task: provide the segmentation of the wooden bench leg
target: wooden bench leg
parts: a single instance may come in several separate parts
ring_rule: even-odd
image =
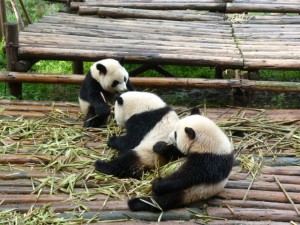
[[[18,60],[19,37],[18,32],[18,27],[17,23],[13,23],[7,22],[6,24],[5,22],[6,34],[6,50],[7,66],[7,70],[10,71],[16,71],[16,67]],[[8,82],[9,92],[12,95],[20,99],[22,98],[22,83],[16,82]]]
[[[73,61],[72,64],[73,73],[76,74],[84,74],[84,72],[83,61]]]

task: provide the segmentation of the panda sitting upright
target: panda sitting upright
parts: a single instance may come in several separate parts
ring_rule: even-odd
[[[197,201],[210,198],[220,192],[226,185],[234,161],[232,145],[225,133],[211,120],[201,115],[191,115],[179,120],[176,124],[174,129],[169,136],[170,144],[163,142],[159,142],[154,145],[153,151],[163,156],[170,155],[170,151],[179,156],[178,152],[184,154],[184,162],[178,170],[166,177],[155,179],[152,184],[152,199],[150,197],[135,198],[128,201],[129,208],[134,211],[158,211],[158,208],[154,207],[151,200],[153,199],[160,207],[163,210],[180,207]],[[193,113],[197,112],[193,109]]]
[[[134,89],[129,80],[129,76],[127,71],[121,64],[120,62],[114,59],[105,59],[96,62],[91,66],[89,71],[86,76],[81,87],[79,95],[79,102],[81,110],[85,116],[84,123],[84,127],[98,127],[102,125],[106,124],[111,111],[108,103],[113,103],[114,99],[114,94],[134,90]]]

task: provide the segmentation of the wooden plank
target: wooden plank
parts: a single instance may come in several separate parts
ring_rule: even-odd
[[[198,88],[215,88],[219,89],[234,88],[242,88],[246,90],[262,90],[282,92],[283,91],[289,91],[300,92],[300,83],[294,82],[261,81],[249,80],[230,80],[216,79],[214,80],[198,78],[152,78],[134,77],[130,79],[135,86],[146,87],[150,86],[173,87]],[[51,74],[45,75],[22,73],[16,73],[10,72],[8,73],[0,73],[0,81],[8,81],[12,80],[20,82],[28,83],[46,83],[69,84],[81,84],[84,78],[82,75],[67,75]],[[30,107],[24,107],[23,110],[27,111],[33,110],[37,112],[48,110],[52,110],[52,107],[43,107],[37,106],[30,109]],[[64,109],[70,113],[77,112],[77,110],[70,107]],[[6,109],[16,109],[21,110],[23,109],[15,108],[11,106]],[[60,110],[64,110],[63,108],[59,108]]]
[[[161,54],[141,52],[130,53],[117,51],[109,51],[93,50],[95,51],[80,49],[66,49],[62,48],[58,49],[45,47],[45,48],[32,47],[28,46],[24,46],[19,49],[19,59],[37,59],[70,60],[83,60],[94,61],[95,59],[112,58],[124,58],[125,61],[129,63],[147,63],[162,64],[185,65],[191,65],[214,66],[222,66],[228,68],[241,68],[243,63],[241,58],[234,58],[234,56],[225,57],[221,57],[208,55],[200,56],[202,55],[192,55],[188,54],[184,55],[172,54]]]
[[[279,188],[278,184],[266,182],[261,182],[257,181],[259,182],[254,182],[251,186],[251,190],[255,190],[274,191],[281,191],[280,186]],[[235,189],[246,189],[250,186],[250,182],[248,181],[229,181],[227,184],[226,188]],[[294,184],[283,184],[284,189],[288,192],[296,192],[300,193],[300,185]],[[295,177],[293,178],[298,178],[296,177]]]
[[[295,178],[294,176],[280,175],[276,175],[276,176],[280,181],[281,183],[290,184],[300,184],[300,180]],[[251,180],[252,176],[248,177],[248,174],[238,173],[234,173],[230,176],[231,180],[245,180],[243,181],[249,180],[247,181]],[[274,179],[274,175],[265,174],[261,174],[261,175],[256,176],[256,181],[272,182],[276,181]]]
[[[185,11],[187,10],[167,10],[169,11],[161,10],[147,10],[141,9],[123,8],[101,7],[99,7],[97,12],[98,16],[102,17],[117,18],[133,18],[156,19],[169,20],[178,21],[176,20],[183,21],[201,21],[205,20],[209,21],[214,20],[223,20],[223,16],[216,17],[216,14],[212,14],[214,15],[214,17],[210,17],[209,15],[204,15],[200,12],[198,10],[198,12],[191,10]],[[82,13],[79,7],[79,14],[83,14]]]
[[[233,213],[229,208],[210,207],[206,210],[208,211],[208,215],[211,216],[232,219],[253,220],[257,220],[268,221],[289,222],[291,221],[300,222],[300,218],[297,213],[297,212],[290,210],[284,210],[268,209],[246,208],[248,209],[242,208],[243,209],[235,208],[233,209]]]
[[[200,2],[202,3],[197,2],[193,3],[185,2],[160,2],[162,3],[152,2],[148,3],[138,2],[130,3],[132,2],[102,2],[100,3],[96,1],[94,2],[84,2],[86,3],[78,2],[71,2],[70,6],[72,10],[77,10],[81,6],[93,6],[114,7],[132,8],[141,9],[148,9],[157,10],[161,9],[170,10],[182,10],[189,9],[200,10],[221,11],[225,12],[226,5],[225,3],[221,3],[219,2],[215,3],[209,2]]]
[[[230,207],[251,208],[257,208],[259,205],[259,208],[266,209],[270,209],[289,210],[293,210],[295,209],[293,205],[289,203],[268,202],[264,201],[255,201],[245,200],[247,201],[239,200],[227,200],[215,198],[213,198],[207,201],[210,206],[221,206],[223,207],[227,205]],[[300,209],[300,204],[295,204],[296,207]]]
[[[278,4],[280,3],[274,4],[267,4],[248,3],[245,2],[241,3],[237,3],[233,2],[235,3],[227,3],[226,8],[226,13],[234,13],[253,12],[265,12],[284,13],[300,13],[300,4]]]

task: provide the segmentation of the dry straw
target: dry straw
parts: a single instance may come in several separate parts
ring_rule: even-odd
[[[112,135],[118,135],[122,132],[113,121],[109,123],[107,128],[91,129],[83,129],[81,122],[73,121],[68,114],[54,110],[48,119],[34,120],[26,120],[21,118],[14,120],[0,120],[0,154],[12,155],[25,154],[37,160],[32,166],[33,170],[48,175],[41,178],[31,178],[32,192],[39,195],[43,192],[54,194],[59,194],[63,193],[69,195],[69,201],[83,202],[92,201],[100,194],[107,196],[104,205],[113,198],[124,199],[132,197],[148,195],[151,191],[151,181],[158,176],[166,176],[179,168],[183,160],[170,163],[153,171],[145,173],[142,180],[128,179],[121,179],[103,174],[94,171],[93,163],[98,159],[109,160],[117,156],[117,152],[111,149],[106,145],[108,138]],[[240,161],[241,167],[251,173],[254,179],[263,165],[265,156],[294,156],[299,157],[300,135],[299,126],[292,121],[274,121],[266,119],[263,111],[258,110],[254,116],[246,117],[245,110],[241,109],[228,120],[217,124],[228,134],[234,145],[236,156]],[[0,224],[4,221],[29,221],[22,224],[34,224],[34,217],[42,220],[58,221],[52,224],[62,224],[51,207],[47,205],[37,210],[31,210],[26,214],[20,214],[13,210],[0,212]],[[11,162],[0,166],[7,171],[16,171],[16,166],[13,160]],[[84,219],[77,215],[76,219],[68,221],[64,224],[77,224]],[[182,116],[187,114],[188,110],[183,110],[178,113]],[[234,136],[237,132],[241,132],[245,135],[241,137]],[[253,156],[259,154],[259,163]]]

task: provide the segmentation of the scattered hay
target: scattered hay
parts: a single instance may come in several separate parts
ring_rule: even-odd
[[[113,122],[109,123],[108,128],[90,129],[83,128],[81,123],[66,121],[58,114],[59,121],[55,119],[26,120],[21,118],[14,120],[0,120],[0,154],[27,154],[41,159],[41,163],[29,164],[32,168],[42,172],[51,172],[52,176],[41,178],[32,178],[32,193],[39,194],[43,191],[53,194],[66,193],[72,201],[95,201],[94,196],[101,194],[120,199],[148,195],[151,191],[151,181],[158,176],[165,176],[177,170],[182,164],[183,160],[172,162],[151,172],[145,173],[142,180],[130,179],[121,179],[103,174],[94,171],[93,163],[98,159],[109,160],[117,156],[117,152],[109,148],[106,144],[109,137],[114,134],[118,135],[123,131]],[[296,121],[279,121],[265,120],[264,111],[258,110],[255,116],[247,118],[244,110],[240,110],[237,114],[233,115],[229,120],[217,123],[228,134],[231,139],[235,149],[236,156],[240,161],[242,168],[252,174],[253,180],[263,165],[263,156],[294,156],[299,157],[300,135],[299,125],[293,123]],[[35,217],[42,220],[43,216],[51,221],[61,221],[55,215],[52,208],[48,205],[39,209],[31,211],[23,215],[11,210],[0,212],[0,222],[11,220],[30,221],[23,224],[31,224]],[[16,165],[12,161],[3,166],[6,171],[16,171]],[[75,224],[84,218],[77,217],[74,221],[70,220],[65,224]],[[245,136],[239,137],[233,135],[238,132],[242,132]],[[184,110],[178,113],[182,116],[187,114],[188,110]],[[259,163],[252,155],[259,154]]]
[[[255,16],[244,13],[241,13],[237,14],[226,14],[226,21],[228,21],[235,24],[242,24],[246,23],[252,19]]]

